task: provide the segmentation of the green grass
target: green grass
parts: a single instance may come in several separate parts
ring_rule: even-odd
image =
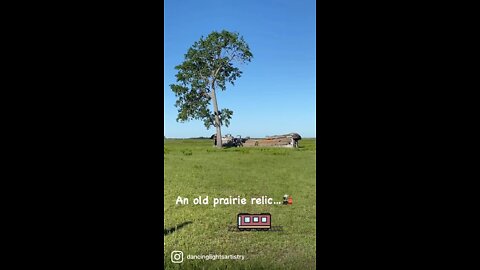
[[[190,223],[164,236],[164,249],[165,269],[315,269],[316,263],[316,189],[315,185],[316,171],[316,139],[302,139],[299,149],[281,148],[239,148],[217,149],[213,147],[211,140],[164,140],[164,214],[165,230],[186,222]],[[284,232],[228,232],[227,225],[236,225],[236,215],[241,212],[256,213],[269,212],[272,216],[272,225],[283,225]],[[282,201],[284,194],[292,195],[293,205],[250,205],[250,197],[269,196],[275,201]],[[189,260],[185,257],[189,254],[196,255],[220,254],[225,255],[244,255],[246,260]],[[222,198],[231,196],[247,198],[247,205],[218,205],[213,208],[213,197]],[[184,262],[180,264],[171,263],[170,255],[173,250],[184,251]],[[209,196],[210,205],[193,205],[193,198]],[[189,197],[189,205],[175,205],[177,196]]]

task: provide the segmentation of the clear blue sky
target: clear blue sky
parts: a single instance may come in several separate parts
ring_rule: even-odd
[[[164,9],[164,119],[165,136],[172,138],[180,138],[209,136],[215,133],[215,128],[206,129],[201,121],[195,120],[183,123],[176,122],[177,109],[174,105],[176,98],[169,85],[176,82],[174,67],[182,62],[189,47],[202,36],[206,36],[213,31],[226,30],[239,33],[249,45],[253,56],[252,62],[239,66],[243,73],[236,81],[235,86],[227,85],[227,90],[218,94],[218,108],[230,108],[234,113],[229,127],[222,127],[222,135],[228,134],[255,137],[261,137],[296,132],[305,137],[316,137],[316,24],[316,2],[312,0],[165,0]]]

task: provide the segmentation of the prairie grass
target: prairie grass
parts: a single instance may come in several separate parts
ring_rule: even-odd
[[[302,139],[298,149],[275,148],[237,148],[217,149],[213,147],[211,140],[168,140],[164,140],[164,224],[164,249],[165,269],[315,269],[316,265],[316,182],[316,139]],[[269,212],[272,217],[272,226],[283,226],[283,232],[258,231],[242,232],[231,232],[227,230],[228,225],[235,225],[237,214],[241,212],[256,213]],[[274,204],[270,205],[256,205],[250,203],[250,198],[255,197],[267,196],[280,203],[284,194],[292,195],[293,205]],[[246,260],[187,260],[188,254],[195,255],[217,254],[222,255],[244,255]],[[247,199],[247,205],[219,205],[213,207],[213,198],[225,198],[230,196],[235,197],[239,196]],[[176,264],[172,263],[170,257],[173,250],[184,251],[184,263]],[[209,205],[193,205],[193,199],[199,196],[209,197]],[[189,205],[176,204],[178,195],[189,199]]]

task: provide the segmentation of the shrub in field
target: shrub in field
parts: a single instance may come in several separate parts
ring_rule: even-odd
[[[249,154],[250,152],[250,150],[245,148],[241,148],[239,151],[240,153],[245,154]]]
[[[276,155],[280,155],[285,156],[289,154],[287,151],[284,151],[280,152],[274,152],[271,154]]]
[[[219,151],[219,150],[218,148],[214,148],[212,149],[206,149],[206,152],[211,153],[228,153],[228,151]]]
[[[188,149],[184,149],[186,150],[182,150],[182,153],[187,156],[191,156],[192,154],[192,150]]]

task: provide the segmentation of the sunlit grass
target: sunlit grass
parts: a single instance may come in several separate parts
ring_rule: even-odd
[[[165,269],[314,269],[316,265],[315,227],[316,217],[315,211],[316,191],[315,181],[316,171],[316,141],[312,139],[302,139],[299,149],[273,148],[239,148],[219,149],[213,148],[211,140],[165,140],[164,145],[164,220],[166,229],[172,228],[186,222],[192,222],[164,236],[165,262]],[[227,225],[236,225],[236,215],[241,212],[256,213],[269,212],[272,216],[272,225],[283,225],[284,232],[228,232]],[[200,260],[187,260],[187,254],[202,254],[245,255],[245,261],[225,260],[206,261]],[[293,195],[293,205],[250,205],[250,197],[267,196],[281,202],[284,194]],[[215,197],[222,198],[231,196],[247,198],[248,203],[244,205],[219,205],[213,207],[212,202]],[[170,255],[173,250],[184,251],[184,262],[180,264],[171,264]],[[210,205],[193,205],[193,198],[209,196]],[[178,196],[189,198],[189,205],[175,205]]]

